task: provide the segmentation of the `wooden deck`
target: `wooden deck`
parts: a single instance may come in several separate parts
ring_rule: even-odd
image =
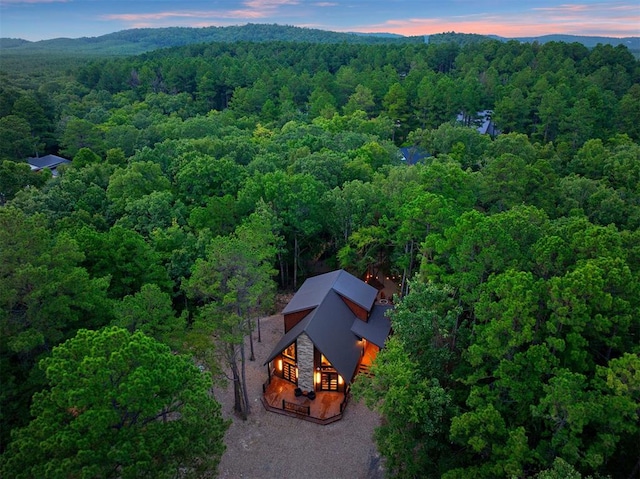
[[[305,396],[296,397],[294,392],[296,385],[272,374],[270,383],[263,385],[264,393],[262,399],[263,404],[266,409],[273,412],[321,424],[329,424],[342,418],[342,412],[346,404],[344,392],[316,392],[316,397],[312,400]],[[305,413],[308,409],[309,414]]]

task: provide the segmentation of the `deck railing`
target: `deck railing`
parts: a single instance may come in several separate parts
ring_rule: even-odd
[[[269,369],[268,371],[268,378],[262,385],[263,394],[265,394],[268,387],[271,383],[272,375],[272,373]]]
[[[282,408],[283,410],[292,412],[297,414],[309,416],[310,414],[310,406],[304,406],[289,402],[283,399],[282,402]]]
[[[263,385],[263,392],[262,403],[267,410],[281,414],[298,417],[302,419],[320,424],[329,424],[338,420],[342,417],[348,402],[350,394],[348,385],[339,405],[339,411],[334,410],[335,414],[326,418],[322,412],[316,414],[316,409],[321,409],[317,403],[319,401],[308,401],[309,397],[303,398],[296,398],[297,402],[292,402],[288,401],[282,397],[282,391],[278,392],[269,392],[269,388],[273,387],[273,383],[280,387],[284,385],[279,381],[285,381],[275,377],[278,381],[274,381],[274,375],[270,375]],[[285,384],[284,387],[292,397],[293,395],[293,384]],[[340,399],[334,397],[330,401],[340,401]],[[304,400],[307,405],[302,405],[298,403]],[[318,392],[318,397],[325,392]]]
[[[345,392],[344,398],[340,405],[340,414],[342,414],[347,405],[350,394],[348,388]]]

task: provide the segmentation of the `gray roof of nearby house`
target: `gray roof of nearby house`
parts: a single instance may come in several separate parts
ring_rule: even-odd
[[[472,122],[471,126],[475,127],[477,131],[481,134],[487,134],[495,137],[501,133],[499,129],[498,130],[496,126],[492,119],[493,110],[483,110],[477,112]],[[457,122],[463,122],[464,116],[460,113],[457,117]]]
[[[407,164],[412,165],[416,164],[423,161],[430,156],[427,152],[416,146],[409,147],[404,147],[400,149],[401,160],[407,162]]]
[[[281,338],[265,362],[270,362],[282,351],[296,340],[303,332],[307,334],[318,350],[324,355],[343,378],[349,382],[353,377],[361,355],[360,338],[365,338],[382,347],[390,329],[390,321],[384,317],[384,311],[389,307],[374,305],[377,290],[343,270],[339,270],[307,279],[291,301],[284,310],[284,314],[314,309]],[[358,319],[341,297],[341,295],[372,312],[369,319],[370,324]]]
[[[71,163],[71,161],[56,155],[51,154],[41,157],[31,157],[27,159],[27,161],[31,167],[32,170],[39,170],[45,168],[51,169],[56,167],[62,164],[66,164]]]

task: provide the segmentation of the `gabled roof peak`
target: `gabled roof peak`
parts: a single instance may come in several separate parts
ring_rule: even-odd
[[[371,310],[377,294],[377,290],[351,274],[341,269],[308,278],[303,284],[283,311],[284,314],[307,310],[319,306],[330,291],[334,291],[343,297],[362,307],[367,311]]]

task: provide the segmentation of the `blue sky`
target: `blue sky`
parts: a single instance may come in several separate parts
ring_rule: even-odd
[[[150,27],[185,26],[195,27],[241,25],[248,23],[272,23],[301,26],[335,31],[388,32],[410,35],[421,35],[453,31],[465,33],[495,34],[507,37],[535,36],[555,33],[622,37],[627,36],[640,36],[640,0],[585,0],[575,3],[565,0],[377,0],[373,1],[341,0],[181,0],[0,0],[0,36],[36,40],[64,37],[75,38],[86,36],[90,37],[131,28]]]

